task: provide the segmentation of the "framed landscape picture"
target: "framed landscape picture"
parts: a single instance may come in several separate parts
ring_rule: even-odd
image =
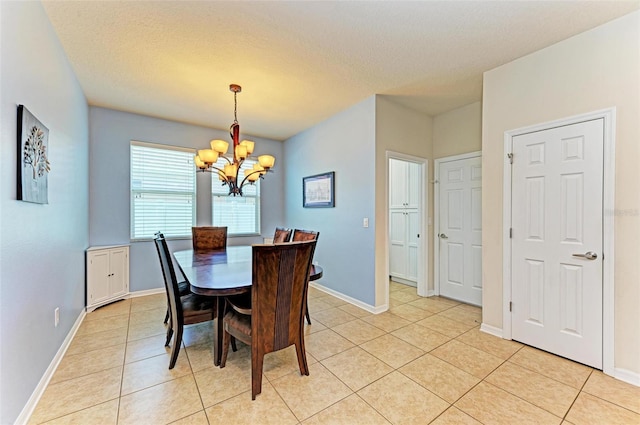
[[[22,105],[18,105],[17,120],[17,199],[24,201],[42,204],[48,204],[48,174],[50,167],[48,156],[48,140],[49,130],[33,115]]]
[[[303,207],[308,208],[312,208],[335,207],[335,202],[334,194],[335,190],[335,181],[334,183],[335,172],[329,172],[327,173],[319,174],[303,178]]]

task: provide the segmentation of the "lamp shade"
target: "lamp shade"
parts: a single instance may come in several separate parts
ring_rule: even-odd
[[[241,146],[245,146],[247,154],[249,155],[253,153],[255,143],[252,141],[247,140],[243,140],[240,144]]]
[[[212,164],[216,162],[218,158],[218,153],[214,151],[211,149],[201,149],[203,150],[198,150],[198,155],[200,158],[201,162]]]
[[[264,168],[267,169],[272,168],[275,162],[275,158],[273,156],[269,155],[262,155],[258,157],[259,164]]]
[[[210,145],[211,145],[211,149],[220,154],[223,155],[227,152],[229,145],[229,143],[223,140],[211,140]]]

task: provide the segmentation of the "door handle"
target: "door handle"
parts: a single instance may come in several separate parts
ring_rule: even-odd
[[[448,236],[446,234],[442,233],[438,234],[438,237],[442,239],[448,239]]]
[[[597,259],[597,255],[595,252],[589,251],[584,254],[573,254],[573,257],[576,257],[585,258],[589,260],[593,260]]]

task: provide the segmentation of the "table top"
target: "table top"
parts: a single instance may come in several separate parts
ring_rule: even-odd
[[[186,250],[173,252],[174,257],[181,271],[191,286],[191,291],[197,294],[218,296],[239,294],[249,291],[252,283],[252,246],[229,246],[223,250],[202,251]],[[310,280],[316,280],[322,277],[323,271],[320,266],[316,265],[310,269]]]

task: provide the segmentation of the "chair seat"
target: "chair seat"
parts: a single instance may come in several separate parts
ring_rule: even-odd
[[[224,319],[225,321],[225,325],[233,328],[250,337],[251,335],[251,316],[245,315],[237,312],[233,310],[229,310],[231,311],[226,312]]]
[[[191,293],[190,293],[181,297],[181,300],[183,308],[184,323],[189,324],[201,322],[206,317],[211,321],[215,316],[215,308],[214,301],[209,297],[204,297]]]
[[[239,295],[230,296],[226,297],[227,301],[236,312],[246,315],[250,315],[252,310],[252,303],[251,292],[247,292]]]

